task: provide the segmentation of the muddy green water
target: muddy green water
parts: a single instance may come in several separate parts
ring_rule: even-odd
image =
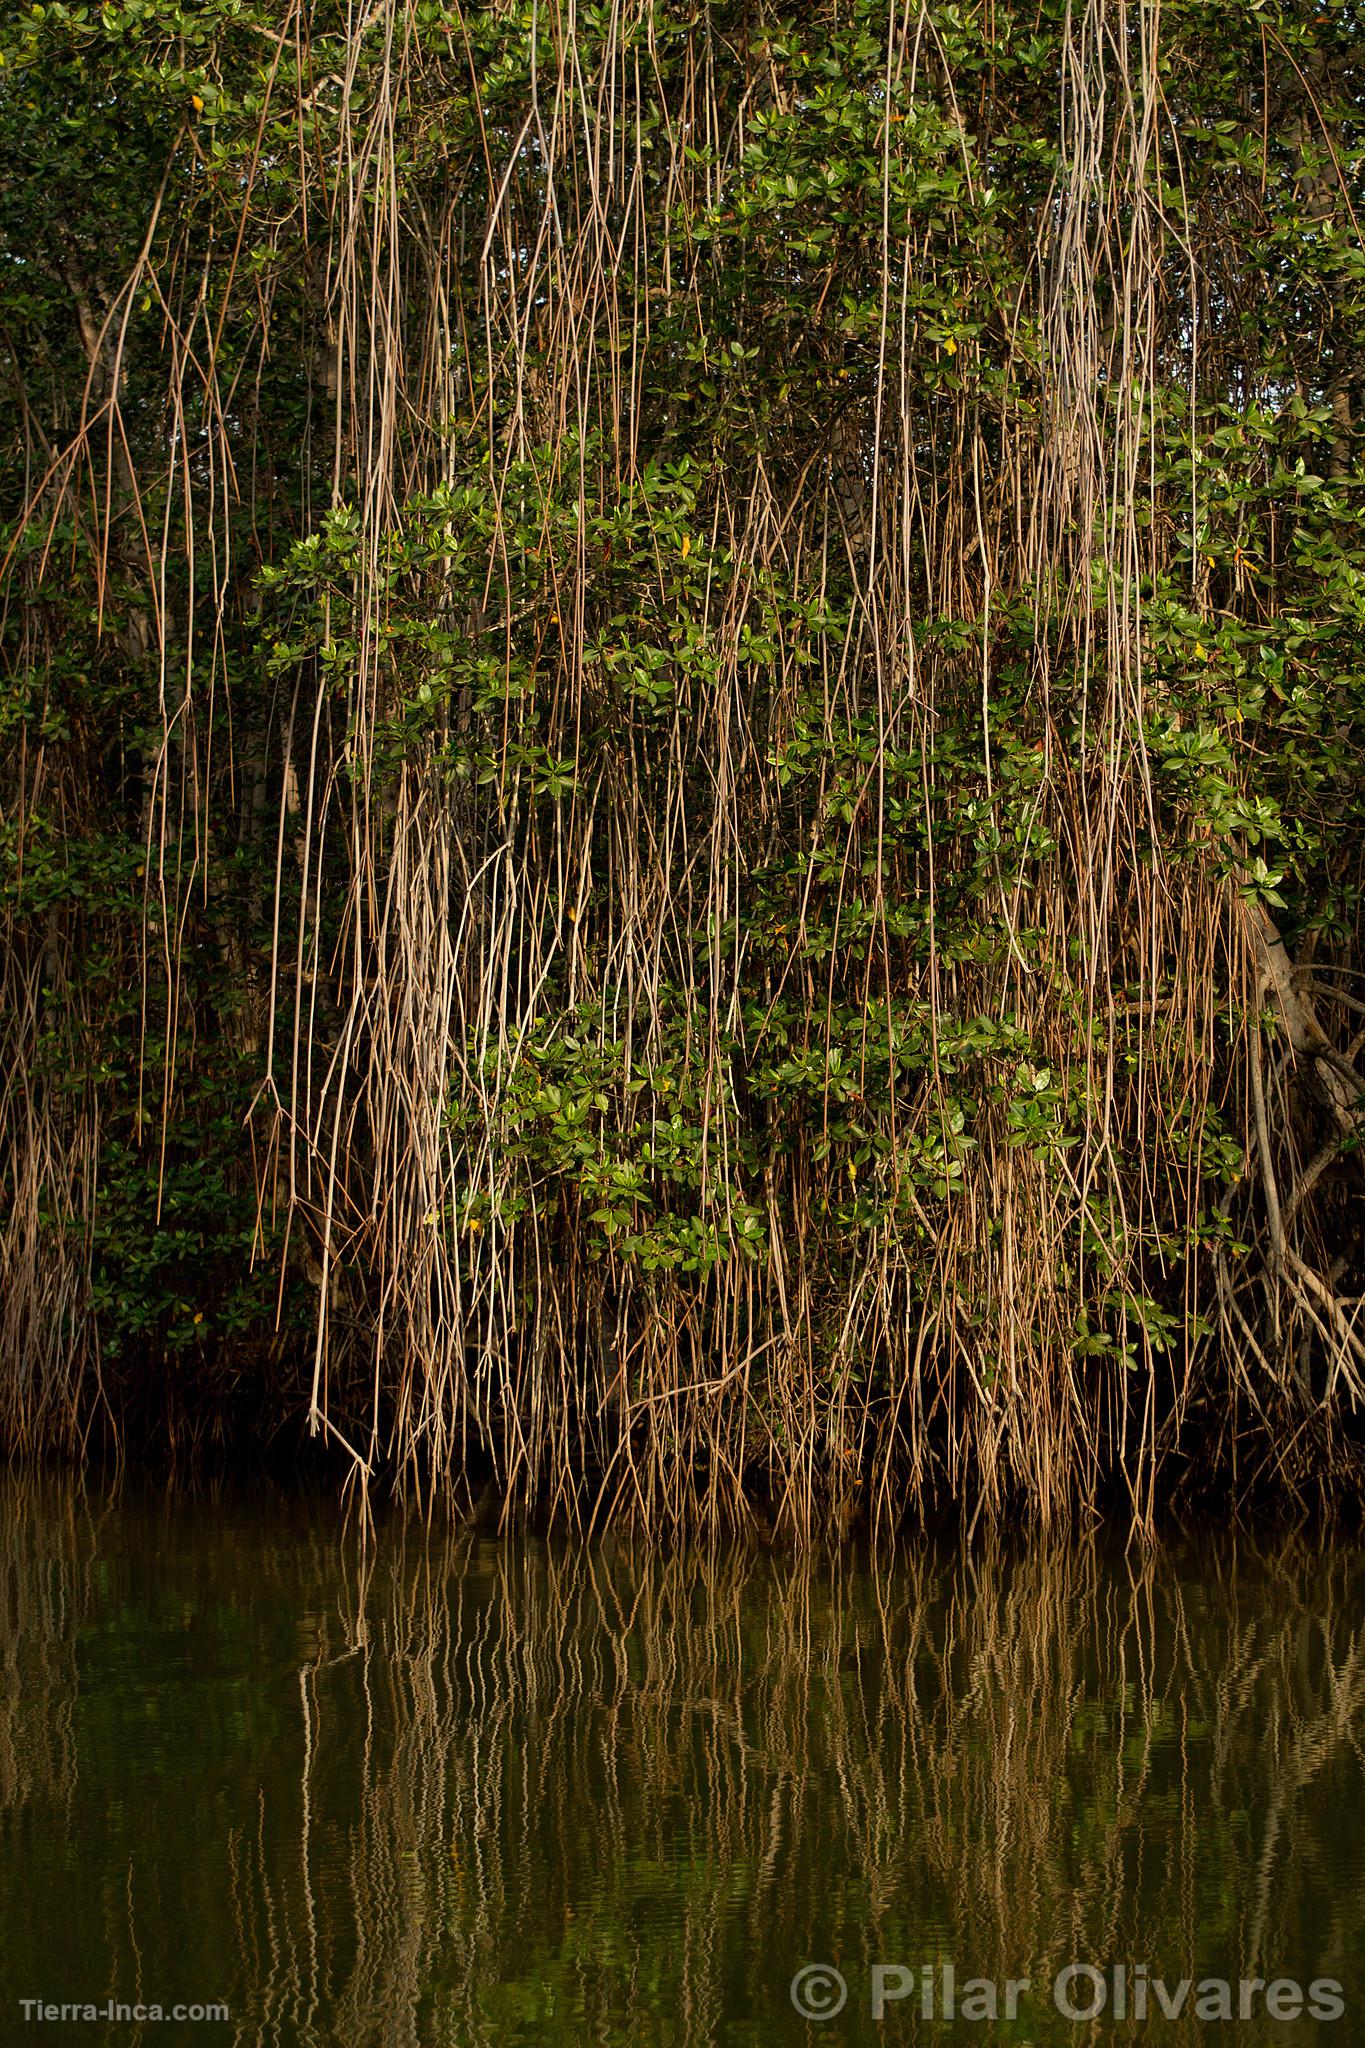
[[[804,1563],[755,1551],[661,1556],[624,1541],[585,1547],[389,1524],[367,1553],[342,1540],[334,1509],[275,1498],[112,1499],[53,1482],[0,1482],[0,2040],[507,2044],[1014,2041],[1365,2040],[1365,1565],[1358,1547],[1211,1539],[1146,1558],[1090,1547],[912,1551],[893,1563]],[[129,2007],[225,2004],[228,2019],[37,2018],[38,2008],[111,2001]]]

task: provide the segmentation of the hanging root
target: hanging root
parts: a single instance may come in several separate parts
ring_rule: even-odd
[[[7,558],[10,673],[27,678],[3,800],[17,878],[7,900],[3,1426],[13,1448],[77,1440],[99,1413],[199,1441],[229,1413],[301,1421],[359,1483],[475,1486],[588,1521],[891,1525],[940,1505],[1058,1520],[1114,1497],[1144,1526],[1181,1485],[1347,1490],[1365,1349],[1355,1156],[1359,1128],[1348,509],[1357,480],[1347,285],[1357,216],[1333,140],[1356,73],[1326,28],[1312,79],[1261,19],[1166,22],[1138,0],[1085,0],[1060,22],[819,8],[782,28],[764,6],[632,6],[593,23],[389,1],[357,14],[315,7],[214,29],[171,132],[125,95],[131,139],[160,165],[118,275],[78,221],[51,286],[68,390],[42,426],[29,396],[12,416],[27,482]],[[1309,192],[1317,264],[1290,329],[1266,333],[1263,249]],[[57,718],[78,625],[110,703]],[[54,88],[123,57],[43,29]],[[98,843],[100,899],[34,882]]]

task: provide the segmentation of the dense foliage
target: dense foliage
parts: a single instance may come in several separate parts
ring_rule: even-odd
[[[509,1496],[728,1520],[762,1497],[789,1523],[1026,1500],[1044,1516],[1115,1490],[1143,1518],[1178,1481],[1346,1485],[1365,1361],[1358,1167],[1365,584],[1365,45],[1357,9],[1224,0],[975,6],[636,0],[626,9],[384,0],[372,8],[128,0],[12,9],[0,30],[0,463],[4,463],[0,830],[4,995],[1,1415],[11,1448],[158,1433],[180,1441],[307,1418],[360,1474],[491,1475]]]

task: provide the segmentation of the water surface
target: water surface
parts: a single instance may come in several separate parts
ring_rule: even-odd
[[[3,2039],[398,2044],[1082,2041],[1129,2038],[1133,2020],[1074,2021],[1055,2008],[1055,1973],[1074,1962],[1139,1979],[1243,1980],[1337,1981],[1345,2014],[1328,2038],[1364,2039],[1365,1567],[1356,1546],[1209,1539],[1152,1557],[1094,1547],[922,1548],[880,1565],[743,1551],[659,1555],[625,1539],[585,1546],[390,1523],[367,1551],[345,1539],[334,1507],[260,1495],[166,1501],[13,1478],[0,1485],[0,2035]],[[1298,2041],[1325,2031],[1310,2018],[1272,2019],[1255,1991],[1247,2020],[1196,2019],[1192,1991],[1173,2020],[1148,2003],[1156,2040]],[[229,2021],[24,2023],[22,2002],[227,2005]],[[813,1966],[836,1966],[848,1988],[842,2011],[818,2022],[797,2015],[791,1980]],[[942,2019],[947,1970],[996,1988],[997,2020]],[[823,2011],[838,1999],[837,1980],[806,1976],[800,1990]],[[1013,2022],[1004,2016],[1006,1981],[1026,1978]],[[922,2017],[926,1969],[936,2017]]]

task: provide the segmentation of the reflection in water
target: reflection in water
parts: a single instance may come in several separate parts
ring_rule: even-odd
[[[1365,1718],[1365,1569],[1353,1548],[1206,1546],[1174,1556],[1114,1558],[1094,1548],[935,1550],[887,1563],[805,1562],[756,1552],[637,1554],[620,1541],[579,1549],[394,1523],[365,1554],[298,1501],[110,1502],[59,1482],[8,1481],[0,1491],[5,1614],[0,1630],[0,1907],[9,2021],[21,1999],[228,2002],[234,2022],[186,2032],[207,2042],[564,2043],[1111,2039],[1125,2028],[1067,2024],[1051,2006],[1051,1976],[1070,1960],[1148,1965],[1154,1975],[1339,1979],[1351,2038],[1365,1995],[1355,1964],[1365,1926],[1358,1839]],[[1033,1985],[1016,2026],[927,2025],[906,1999],[878,2026],[868,2011],[869,1967],[877,1960]],[[809,2030],[788,1999],[792,1973],[813,1960],[839,1963],[851,1989],[838,2020]],[[1236,2040],[1307,2038],[1309,2025],[1261,2020],[1233,2029]],[[1207,2033],[1188,2014],[1157,2029],[1173,2043]]]

